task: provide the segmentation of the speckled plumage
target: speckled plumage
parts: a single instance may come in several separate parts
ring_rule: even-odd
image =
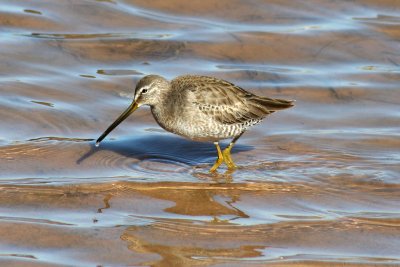
[[[229,151],[221,152],[218,143],[216,143],[219,155],[217,162],[212,169],[216,169],[221,163],[222,154],[229,159],[224,159],[229,167],[236,167],[230,159],[230,150],[234,143],[239,137],[244,132],[250,127],[258,123],[268,115],[278,110],[285,109],[293,106],[293,101],[263,97],[251,93],[227,81],[207,76],[186,75],[177,77],[170,82],[158,75],[149,75],[142,78],[138,83],[135,90],[135,96],[132,104],[103,134],[97,141],[97,144],[113,129],[141,105],[150,105],[152,113],[158,124],[166,130],[193,140],[206,141],[216,141],[229,138],[234,138],[229,147]]]
[[[222,139],[232,138],[247,130],[251,126],[260,122],[263,118],[277,110],[287,108],[293,106],[292,101],[277,99],[273,99],[257,96],[242,89],[229,82],[211,77],[203,76],[185,75],[173,79],[170,83],[170,88],[166,98],[160,100],[161,105],[155,105],[151,106],[152,113],[159,125],[168,131],[181,135],[190,139],[204,141],[216,141]],[[152,79],[162,79],[156,76]]]

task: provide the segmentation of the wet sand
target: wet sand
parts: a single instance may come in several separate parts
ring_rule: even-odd
[[[400,3],[395,1],[204,1],[98,1],[3,1],[0,5],[0,189],[0,265],[7,266],[400,266],[400,93],[399,89],[400,73]],[[94,147],[94,139],[130,104],[135,84],[143,75],[156,73],[169,78],[188,73],[209,75],[226,79],[260,95],[297,100],[294,108],[274,114],[240,138],[233,151],[233,158],[240,167],[233,173],[222,167],[216,175],[207,173],[216,157],[213,144],[188,141],[163,131],[154,121],[148,108],[141,108],[115,130],[99,148]]]

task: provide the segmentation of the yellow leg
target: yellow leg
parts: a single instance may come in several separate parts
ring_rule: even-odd
[[[234,144],[234,143],[231,142],[228,147],[224,149],[222,153],[223,155],[223,159],[226,164],[228,167],[228,169],[236,169],[237,167],[234,163],[231,157],[231,150]]]
[[[210,172],[215,172],[217,168],[221,165],[224,160],[223,155],[221,151],[221,149],[218,143],[219,142],[214,142],[215,145],[217,149],[218,155],[218,157],[215,163],[210,170]]]

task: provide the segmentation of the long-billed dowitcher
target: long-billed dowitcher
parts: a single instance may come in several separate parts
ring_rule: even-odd
[[[250,127],[258,123],[266,116],[278,110],[285,109],[293,106],[293,101],[263,97],[255,95],[227,81],[207,76],[188,75],[177,77],[170,82],[158,75],[149,75],[142,78],[136,86],[133,102],[108,128],[96,141],[96,146],[116,127],[139,107],[144,104],[150,106],[152,114],[159,125],[166,130],[192,140],[205,141],[213,141],[216,147],[218,155],[217,160],[209,171],[214,172],[224,161],[230,170],[236,168],[231,156],[231,149],[240,136]],[[233,138],[229,145],[222,152],[218,140]]]

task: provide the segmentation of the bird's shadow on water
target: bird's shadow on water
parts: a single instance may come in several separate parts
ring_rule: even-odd
[[[91,144],[90,150],[83,155],[77,160],[77,165],[82,163],[96,153],[100,151],[111,151],[119,154],[125,157],[134,158],[140,160],[150,159],[154,161],[178,163],[185,164],[191,166],[196,166],[200,164],[213,164],[217,156],[216,148],[212,142],[197,142],[174,136],[163,134],[152,134],[154,133],[145,136],[143,135],[134,138],[115,140],[106,140],[101,143],[99,147],[96,147],[94,142],[89,143]],[[254,148],[251,146],[236,144],[232,150],[232,154],[233,154],[243,151],[248,151]],[[221,148],[224,148],[230,141],[221,143]]]

